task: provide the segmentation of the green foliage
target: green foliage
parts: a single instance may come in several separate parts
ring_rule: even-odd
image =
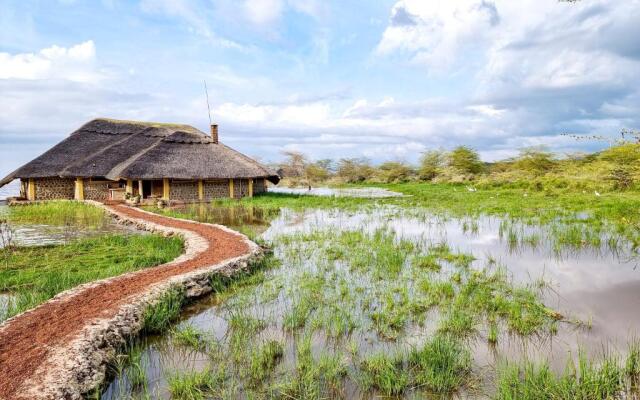
[[[448,165],[453,168],[463,173],[474,174],[480,173],[483,169],[483,165],[477,152],[471,148],[466,146],[458,146],[448,154]]]
[[[397,183],[409,181],[412,176],[414,172],[412,168],[400,162],[385,162],[378,167],[376,173],[376,178],[381,181],[385,183]]]

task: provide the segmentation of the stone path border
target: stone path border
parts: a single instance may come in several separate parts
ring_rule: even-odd
[[[229,275],[246,268],[251,261],[262,254],[261,248],[243,235],[222,226],[166,217],[125,206],[106,206],[100,203],[88,202],[103,208],[123,224],[132,224],[142,229],[167,235],[181,235],[185,242],[185,252],[173,261],[162,265],[82,285],[62,293],[33,309],[12,318],[0,324],[0,400],[25,399],[79,399],[104,381],[107,366],[114,358],[118,347],[141,331],[143,311],[172,287],[181,287],[190,299],[210,293],[209,279],[212,274],[224,273]]]

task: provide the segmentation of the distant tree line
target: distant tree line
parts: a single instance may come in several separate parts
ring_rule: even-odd
[[[375,166],[366,158],[352,158],[312,160],[304,153],[289,151],[284,153],[284,160],[275,166],[287,185],[311,187],[330,184],[375,183],[399,183],[412,181],[462,183],[478,185],[508,185],[536,189],[574,187],[579,189],[626,190],[634,188],[640,177],[640,135],[635,131],[623,131],[621,139],[610,143],[610,147],[603,151],[591,154],[571,154],[559,156],[542,147],[531,147],[522,149],[518,156],[497,162],[483,162],[475,149],[467,146],[459,146],[451,150],[430,150],[422,153],[418,165],[412,165],[402,161],[388,161]]]

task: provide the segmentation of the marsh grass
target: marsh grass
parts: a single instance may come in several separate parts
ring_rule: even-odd
[[[0,267],[0,292],[7,291],[14,295],[5,316],[0,315],[0,320],[17,314],[40,304],[61,292],[81,284],[165,263],[177,257],[183,250],[183,241],[177,237],[167,238],[156,235],[137,235],[133,236],[107,235],[97,238],[80,239],[65,245],[30,247],[19,247],[11,249],[0,249],[0,254],[6,255],[8,262]]]
[[[208,341],[208,335],[192,325],[185,325],[187,326],[180,327],[171,331],[171,335],[174,343],[191,349],[197,351],[202,351],[206,350]]]
[[[232,393],[238,388],[246,398],[294,398],[317,399],[345,397],[345,389],[366,396],[431,396],[447,398],[462,390],[473,390],[476,382],[488,377],[476,375],[470,350],[480,338],[493,346],[509,334],[527,342],[555,334],[560,320],[569,321],[541,301],[546,285],[542,281],[523,285],[514,283],[498,259],[487,256],[484,262],[453,247],[445,241],[411,240],[390,228],[382,227],[373,218],[425,217],[424,213],[389,207],[379,214],[367,207],[405,201],[409,203],[423,201],[415,199],[359,200],[365,222],[355,226],[315,226],[311,229],[268,237],[281,264],[270,270],[254,271],[240,278],[212,277],[211,282],[219,302],[214,308],[216,316],[225,320],[227,329],[219,340],[208,342],[207,349],[212,365],[224,367],[226,376],[217,389]],[[551,222],[557,227],[546,231],[538,225],[545,217],[545,210],[537,210],[535,215],[519,214],[500,225],[503,243],[517,251],[527,247],[541,247],[546,251],[549,241],[563,248],[580,249],[609,245],[605,226],[560,210]],[[275,209],[283,205],[304,208],[307,201],[315,206],[341,207],[342,199],[308,199],[266,195],[244,200],[219,202],[219,207],[249,207],[264,204]],[[612,364],[601,370],[600,364],[576,364],[574,368],[595,382],[595,386],[604,387],[619,374]],[[474,213],[462,222],[462,231],[472,235],[479,234],[482,226]],[[621,366],[625,377],[638,376],[638,351]],[[564,388],[560,395],[588,393]],[[222,397],[204,389],[207,397]],[[568,229],[571,223],[579,224],[580,229]],[[459,201],[466,193],[452,195]],[[448,223],[445,216],[434,223]],[[594,235],[602,235],[599,244]],[[200,341],[190,339],[195,347]],[[524,387],[525,396],[532,389]],[[346,205],[340,212],[352,209]]]
[[[172,398],[183,400],[202,400],[213,397],[218,387],[225,378],[225,371],[221,369],[214,371],[207,369],[201,371],[195,371],[175,373],[169,376],[167,380],[168,384],[168,388]]]
[[[182,307],[185,303],[185,295],[183,290],[177,287],[173,287],[165,293],[155,302],[147,306],[143,314],[143,328],[146,333],[159,333],[164,331],[179,317]]]
[[[7,215],[9,222],[22,224],[29,223],[33,224],[64,225],[71,223],[86,226],[98,226],[104,224],[107,218],[106,213],[101,209],[92,205],[80,202],[68,201],[49,201],[35,204],[17,206],[11,207]]]
[[[564,372],[558,375],[553,372],[547,363],[534,364],[529,362],[522,365],[514,364],[503,365],[498,371],[496,399],[501,400],[566,399],[579,399],[592,400],[622,398],[632,398],[637,389],[637,344],[633,343],[630,348],[626,361],[621,361],[620,357],[614,354],[605,354],[601,360],[597,362],[587,359],[581,352],[576,362],[570,360]]]

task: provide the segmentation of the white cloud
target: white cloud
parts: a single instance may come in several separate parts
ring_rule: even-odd
[[[243,7],[246,16],[249,21],[259,26],[265,26],[270,25],[279,20],[284,8],[284,4],[283,0],[244,0]]]
[[[95,83],[105,76],[95,67],[96,49],[92,39],[69,48],[61,47],[55,45],[41,50],[37,53],[22,53],[16,54],[0,53],[0,79],[62,79],[77,82],[86,82]]]
[[[458,53],[463,49],[468,49],[470,45],[478,43],[480,38],[488,34],[492,27],[498,23],[498,15],[492,3],[484,1],[472,0],[467,0],[440,2],[416,0],[401,0],[394,5],[391,12],[391,18],[389,26],[385,30],[376,50],[379,55],[387,55],[394,52],[408,52],[412,61],[425,64],[435,68],[445,68],[454,62]]]

